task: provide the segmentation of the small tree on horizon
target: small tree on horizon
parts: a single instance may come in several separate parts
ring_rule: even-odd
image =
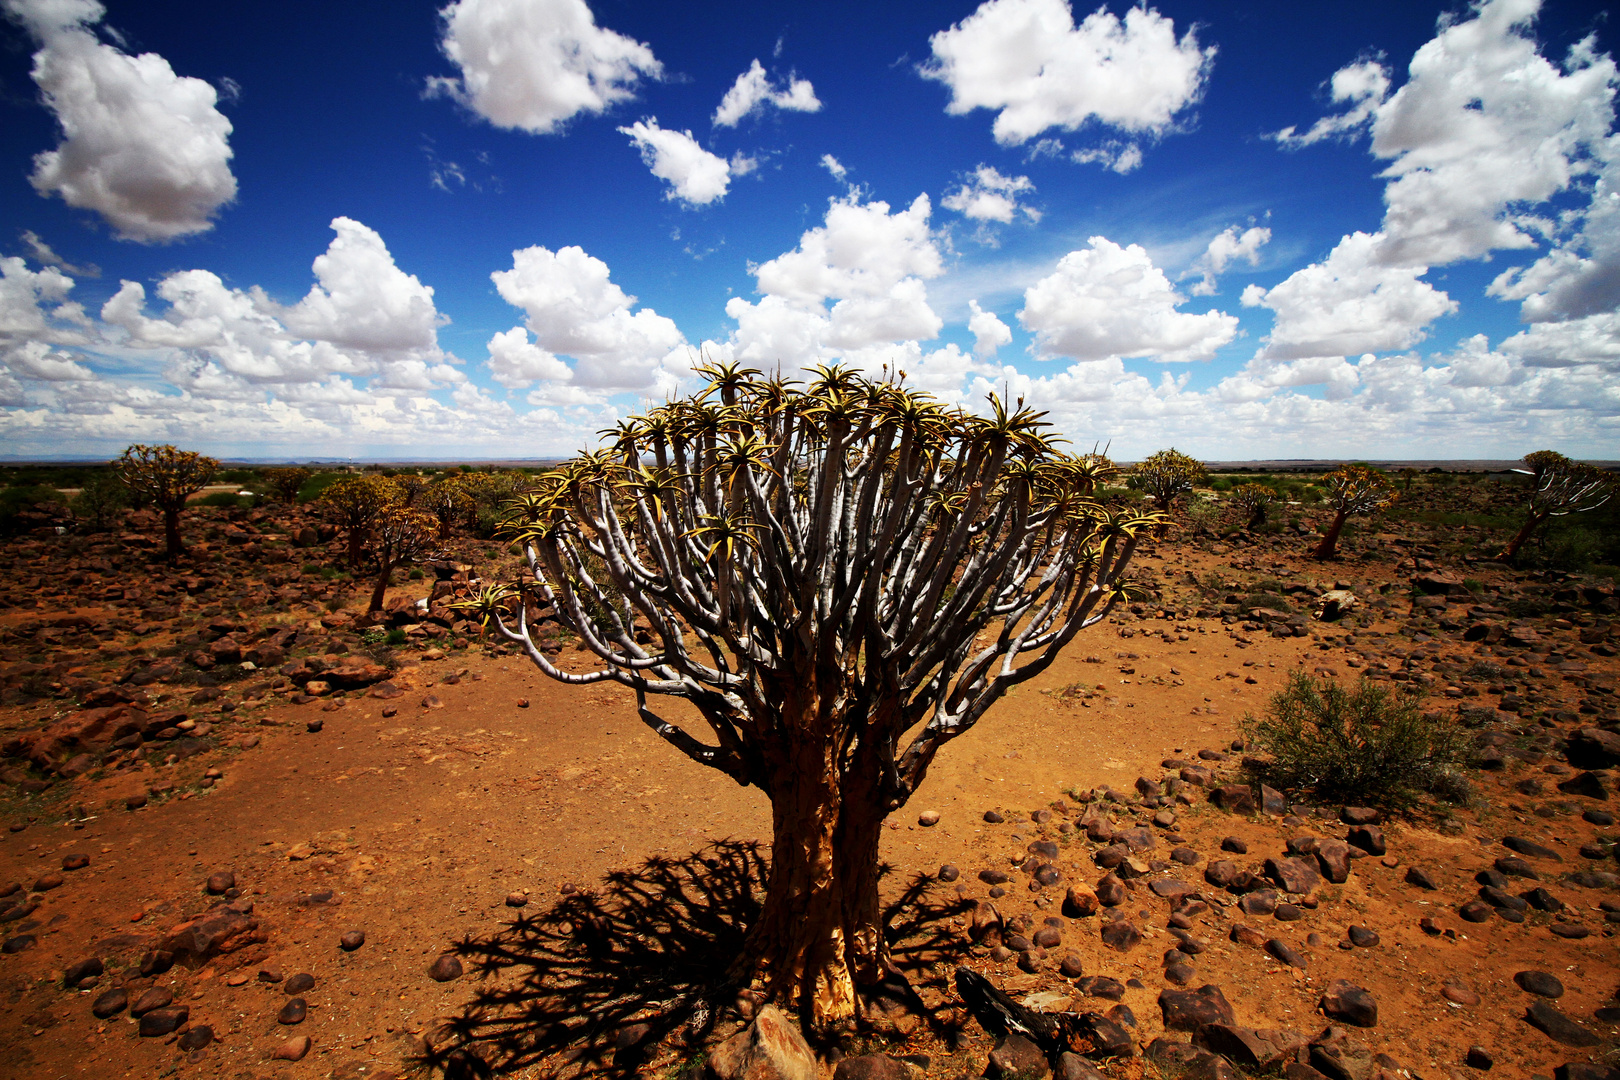
[[[992,398],[988,419],[947,408],[918,391],[836,367],[820,369],[806,390],[729,365],[702,368],[710,387],[619,426],[608,448],[572,460],[515,503],[506,523],[529,566],[529,580],[470,602],[549,677],[576,685],[612,680],[635,690],[642,722],[689,758],[767,793],[773,810],[771,862],[762,909],[728,975],[729,982],[796,1005],[808,1031],[827,1033],[854,1019],[859,989],[881,980],[888,953],[878,898],[878,849],[884,818],[911,798],[941,747],[970,730],[1002,694],[1044,670],[1078,631],[1103,619],[1123,593],[1122,574],[1151,515],[1109,511],[1081,494],[1092,486],[1076,459],[1056,452],[1039,413]],[[557,668],[531,635],[547,605],[600,665],[578,673]],[[684,699],[696,711],[699,734],[652,711],[654,694]]]
[[[347,555],[351,567],[360,567],[372,526],[387,508],[398,503],[400,496],[397,485],[390,479],[373,474],[346,477],[333,483],[322,492],[318,499],[325,511],[347,534]]]
[[[179,527],[179,516],[189,497],[207,485],[220,466],[217,460],[192,451],[181,451],[171,444],[151,446],[135,444],[128,447],[116,464],[118,475],[127,489],[137,494],[141,500],[157,506],[163,512],[167,561],[173,562],[184,552]]]
[[[1327,500],[1336,515],[1312,554],[1313,559],[1326,560],[1335,556],[1337,543],[1348,516],[1374,513],[1387,508],[1396,501],[1395,487],[1385,475],[1365,465],[1347,464],[1324,476],[1322,482],[1328,489]]]
[[[1155,452],[1133,468],[1130,475],[1133,486],[1154,497],[1156,509],[1168,513],[1177,499],[1181,498],[1207,479],[1207,471],[1201,462],[1172,448]]]
[[[1526,455],[1523,460],[1528,469],[1518,470],[1531,476],[1531,491],[1528,503],[1528,515],[1524,524],[1497,557],[1501,561],[1511,561],[1537,528],[1549,518],[1584,512],[1599,508],[1613,496],[1620,478],[1606,470],[1574,461],[1555,451],[1545,450]]]
[[[314,474],[311,469],[303,467],[278,467],[264,470],[263,477],[272,494],[281,502],[292,504],[297,500],[297,495],[304,485]]]
[[[400,506],[391,506],[384,509],[372,523],[370,531],[370,546],[379,566],[378,573],[367,612],[380,612],[394,570],[399,567],[443,557],[438,545],[436,534],[437,523],[432,515]]]
[[[1247,516],[1246,527],[1251,530],[1261,527],[1266,523],[1270,504],[1277,500],[1277,493],[1271,488],[1265,485],[1251,482],[1240,485],[1233,490],[1231,497],[1232,504]]]

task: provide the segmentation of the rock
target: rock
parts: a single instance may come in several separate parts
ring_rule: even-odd
[[[1124,902],[1128,894],[1123,882],[1117,875],[1110,873],[1099,880],[1095,890],[1100,903],[1107,907],[1116,907]]]
[[[1570,764],[1581,769],[1608,769],[1620,764],[1620,735],[1597,727],[1583,727],[1568,739],[1567,757]]]
[[[1347,841],[1351,846],[1374,856],[1383,856],[1387,850],[1387,842],[1382,830],[1376,826],[1366,825],[1353,828],[1347,834]]]
[[[954,864],[947,863],[942,864],[937,874],[938,880],[942,882],[952,882],[957,880],[960,876],[960,869]]]
[[[1319,1076],[1332,1080],[1369,1080],[1379,1066],[1369,1047],[1340,1027],[1330,1026],[1312,1042],[1309,1055],[1310,1067]],[[1400,1076],[1398,1068],[1395,1073]]]
[[[1094,915],[1099,910],[1100,902],[1097,892],[1083,883],[1076,883],[1068,888],[1062,906],[1062,913],[1069,918],[1082,918]]]
[[[1340,819],[1345,825],[1358,826],[1374,825],[1381,821],[1381,813],[1377,809],[1364,807],[1343,806],[1340,813]]]
[[[172,991],[164,987],[151,987],[146,989],[130,1008],[131,1015],[138,1017],[148,1012],[170,1005],[173,999]]]
[[[1193,887],[1180,880],[1172,878],[1160,878],[1151,882],[1149,886],[1150,891],[1161,898],[1173,901],[1194,891]]]
[[[1447,1000],[1463,1006],[1474,1006],[1480,1004],[1481,996],[1456,976],[1448,978],[1441,986],[1441,995]]]
[[[1522,855],[1562,862],[1561,856],[1551,849],[1527,839],[1515,836],[1508,836],[1503,839],[1504,846]]]
[[[235,878],[233,873],[229,871],[219,871],[209,876],[205,884],[205,890],[212,895],[221,895],[236,886]]]
[[[1413,866],[1408,869],[1404,879],[1407,883],[1426,890],[1434,891],[1439,889],[1439,885],[1429,872],[1417,866]]]
[[[1552,922],[1548,928],[1551,934],[1569,940],[1577,940],[1590,936],[1591,932],[1590,928],[1580,924],[1561,922]]]
[[[316,984],[316,978],[311,973],[299,973],[292,976],[285,981],[281,988],[284,994],[291,996],[301,996],[314,988]]]
[[[463,968],[459,958],[452,954],[442,954],[428,969],[428,976],[436,982],[448,982],[459,978],[463,972]]]
[[[307,1018],[308,1008],[306,1000],[301,997],[292,997],[287,1000],[277,1014],[277,1022],[283,1025],[292,1026],[303,1022]]]
[[[92,1005],[92,1014],[99,1019],[107,1019],[123,1011],[127,1005],[128,1001],[127,991],[122,988],[115,988],[104,992],[96,998]]]
[[[1323,1013],[1332,1019],[1361,1027],[1372,1027],[1377,1025],[1378,1009],[1375,999],[1364,989],[1343,979],[1332,982],[1319,1002]]]
[[[191,957],[197,963],[218,955],[236,951],[246,946],[266,939],[258,920],[231,907],[222,905],[213,908],[199,916],[181,924],[169,932],[158,946],[160,950],[172,953],[176,958]]]
[[[1266,951],[1281,963],[1303,970],[1307,967],[1306,960],[1295,950],[1279,938],[1271,938],[1266,941],[1264,947]]]
[[[1607,800],[1609,792],[1601,776],[1589,770],[1584,770],[1557,784],[1558,789],[1565,794],[1577,795],[1599,800]],[[1589,813],[1603,813],[1600,811],[1589,811]],[[1611,819],[1608,824],[1612,824],[1612,815],[1608,815]]]
[[[1533,970],[1524,970],[1515,974],[1512,979],[1524,992],[1548,999],[1557,999],[1563,995],[1565,988],[1559,979],[1549,973]]]
[[[1222,851],[1240,855],[1248,853],[1248,845],[1241,839],[1234,836],[1227,836],[1221,841],[1220,848]]]
[[[1204,1025],[1214,1023],[1231,1024],[1235,1021],[1232,1007],[1218,986],[1208,984],[1196,990],[1163,990],[1157,998],[1166,1030],[1194,1032]]]
[[[933,827],[939,823],[941,816],[939,812],[934,810],[925,810],[918,816],[918,824],[923,827]]]
[[[1491,1054],[1483,1047],[1476,1045],[1472,1045],[1467,1049],[1464,1059],[1464,1064],[1478,1070],[1487,1071],[1493,1067],[1494,1060]]]
[[[1141,931],[1131,922],[1125,919],[1119,919],[1103,924],[1101,931],[1101,939],[1104,945],[1122,953],[1128,952],[1142,941]]]
[[[340,937],[339,946],[343,951],[350,952],[357,950],[365,944],[366,936],[364,930],[351,930],[346,932]]]
[[[1558,1066],[1554,1071],[1554,1080],[1620,1080],[1620,1071],[1607,1066],[1583,1062],[1569,1062]]]
[[[61,864],[64,871],[72,872],[87,867],[90,863],[90,856],[83,854],[71,854],[63,857]]]
[[[1034,1042],[1016,1033],[1009,1033],[1001,1038],[996,1046],[990,1053],[985,1075],[996,1080],[1038,1080],[1052,1075],[1046,1056]]]
[[[198,1025],[189,1028],[181,1035],[177,1043],[178,1048],[182,1051],[189,1052],[202,1049],[211,1043],[214,1037],[212,1028],[207,1025]]]
[[[60,887],[65,883],[65,879],[61,874],[51,873],[38,878],[33,884],[32,891],[37,892],[47,892]]]
[[[306,1035],[299,1035],[287,1040],[278,1047],[272,1054],[272,1059],[295,1062],[300,1061],[309,1051],[311,1047],[311,1039]]]
[[[1347,880],[1350,868],[1350,846],[1344,841],[1331,838],[1324,838],[1319,842],[1315,853],[1323,875],[1331,883],[1342,884]]]
[[[138,1034],[143,1037],[155,1037],[167,1035],[175,1031],[189,1019],[189,1007],[183,1005],[156,1009],[146,1013],[139,1018]]]
[[[1057,1080],[1108,1080],[1108,1078],[1087,1060],[1078,1054],[1066,1051],[1058,1056]]]
[[[1232,784],[1215,787],[1210,791],[1209,801],[1226,812],[1240,814],[1253,814],[1256,810],[1256,802],[1252,788],[1248,785]]]
[[[1475,899],[1465,903],[1458,908],[1458,914],[1463,920],[1473,923],[1481,923],[1487,921],[1493,913],[1493,908],[1487,903],[1479,899]]]
[[[1082,958],[1072,952],[1066,954],[1060,962],[1059,971],[1064,978],[1071,979],[1079,979],[1084,975]]]
[[[921,1080],[925,1074],[916,1064],[884,1054],[878,1053],[845,1058],[839,1061],[833,1072],[833,1080]]]
[[[706,1064],[707,1075],[717,1080],[818,1080],[818,1069],[815,1057],[801,1034],[773,1004],[762,1007],[747,1027],[715,1047]]]
[[[994,810],[987,810],[983,816],[983,820],[988,823],[997,824],[1005,822],[1005,816]]]
[[[1260,810],[1267,815],[1278,817],[1284,816],[1287,812],[1287,803],[1283,794],[1279,791],[1266,785],[1262,784],[1258,787],[1260,799]]]
[[[991,886],[1003,884],[1009,880],[1009,875],[1003,871],[991,869],[984,869],[978,875],[979,880],[983,883]]]
[[[1539,886],[1522,894],[1522,898],[1532,907],[1544,912],[1558,912],[1565,908],[1563,902],[1543,887]]]
[[[1355,947],[1367,948],[1376,946],[1381,942],[1378,934],[1369,928],[1353,925],[1348,928],[1348,938]]]
[[[1267,859],[1265,865],[1266,874],[1287,892],[1296,895],[1309,893],[1321,884],[1322,879],[1316,868],[1301,858],[1293,857],[1278,859]]]
[[[1558,1043],[1573,1047],[1585,1047],[1598,1045],[1601,1041],[1597,1036],[1543,1000],[1538,999],[1527,1010],[1525,1020]]]
[[[63,977],[63,986],[69,988],[75,988],[83,980],[87,978],[101,976],[104,972],[103,960],[98,957],[90,957],[75,963],[67,968]]]
[[[514,892],[507,895],[504,902],[506,907],[517,908],[521,908],[526,906],[529,899],[526,893],[520,892]]]
[[[13,955],[32,949],[37,943],[37,938],[31,934],[20,934],[6,940],[3,946],[0,946],[0,954]]]
[[[1076,985],[1079,990],[1088,996],[1101,998],[1114,1001],[1122,1000],[1125,990],[1125,986],[1117,980],[1106,976],[1091,976],[1079,980]]]
[[[1210,863],[1204,873],[1204,878],[1207,883],[1218,888],[1226,888],[1232,885],[1237,879],[1241,871],[1236,863],[1230,860],[1221,859]]]
[[[1194,1044],[1228,1058],[1241,1067],[1258,1070],[1268,1069],[1295,1055],[1308,1044],[1307,1038],[1298,1032],[1275,1029],[1253,1029],[1225,1023],[1214,1023],[1203,1026],[1194,1036]]]

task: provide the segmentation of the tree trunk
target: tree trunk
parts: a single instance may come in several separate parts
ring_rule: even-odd
[[[763,907],[732,974],[740,984],[761,977],[769,996],[795,1005],[808,1031],[823,1034],[852,1024],[858,1011],[857,986],[878,981],[885,956],[877,889],[879,840],[886,811],[872,776],[862,776],[858,765],[840,775],[829,747],[805,746],[779,769],[772,799],[773,839],[770,875]]]
[[[179,527],[179,508],[173,505],[164,507],[164,522],[167,559],[172,562],[180,556],[183,550]]]
[[[1335,556],[1337,542],[1348,515],[1343,511],[1338,511],[1329,529],[1313,552],[1312,557],[1318,560],[1324,560]]]
[[[383,561],[368,607],[368,612],[377,612],[382,610],[386,590],[391,582],[393,564]]]
[[[364,553],[364,548],[368,530],[356,527],[349,530],[348,539],[348,557],[351,567],[358,568],[362,561]]]
[[[1260,503],[1251,512],[1250,518],[1247,527],[1250,530],[1258,529],[1266,524],[1267,518],[1267,509],[1265,503]]]
[[[1532,513],[1519,531],[1497,557],[1501,561],[1511,561],[1516,555],[1521,546],[1527,541],[1534,531],[1545,519],[1547,515],[1540,515]]]

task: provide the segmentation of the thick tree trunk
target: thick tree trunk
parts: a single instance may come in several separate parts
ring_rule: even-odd
[[[1252,510],[1248,523],[1247,528],[1251,530],[1257,529],[1265,525],[1267,521],[1267,509],[1265,504],[1261,503]]]
[[[770,875],[762,911],[750,934],[735,975],[740,983],[762,978],[768,995],[796,1007],[809,1030],[824,1034],[853,1023],[858,1010],[857,987],[877,981],[885,959],[877,888],[879,839],[885,812],[872,778],[838,771],[830,748],[805,747],[779,770],[773,796],[773,843]]]
[[[392,563],[383,563],[372,594],[368,608],[368,612],[377,612],[382,609],[386,590],[390,584],[393,567]]]
[[[164,522],[167,559],[172,562],[180,556],[183,550],[179,527],[179,508],[175,506],[165,506],[164,511]]]
[[[368,530],[361,528],[350,528],[348,535],[348,558],[351,566],[356,568],[362,563],[365,543],[368,536]]]
[[[1532,513],[1519,531],[1497,557],[1501,561],[1510,561],[1514,558],[1521,547],[1529,538],[1537,527],[1545,520],[1546,516]]]
[[[1313,552],[1312,557],[1318,560],[1324,560],[1335,556],[1337,542],[1348,515],[1342,511],[1338,511],[1329,529]]]

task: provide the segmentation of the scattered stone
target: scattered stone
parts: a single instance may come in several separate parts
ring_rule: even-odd
[[[988,823],[997,824],[1005,822],[1005,817],[995,810],[987,810],[983,815],[983,820]]]
[[[1347,842],[1352,846],[1374,856],[1384,856],[1387,850],[1387,841],[1381,829],[1376,826],[1368,825],[1352,828],[1347,835]]]
[[[104,965],[102,959],[98,957],[91,957],[75,963],[67,968],[63,977],[63,985],[68,988],[76,988],[84,979],[98,977],[104,973]]]
[[[774,1005],[765,1005],[748,1026],[714,1048],[706,1064],[707,1074],[715,1080],[818,1080],[819,1073],[815,1057],[801,1034]]]
[[[1368,948],[1376,946],[1381,942],[1378,934],[1369,928],[1358,926],[1350,926],[1348,930],[1348,938],[1355,947]]]
[[[115,988],[104,992],[96,998],[92,1005],[92,1014],[99,1019],[106,1019],[116,1015],[124,1010],[128,1002],[127,991],[122,988]]]
[[[1487,921],[1495,910],[1487,903],[1481,900],[1476,899],[1467,902],[1459,907],[1458,911],[1459,917],[1468,922],[1475,923],[1481,923]]]
[[[1526,969],[1515,974],[1512,979],[1523,991],[1543,998],[1556,999],[1562,996],[1565,990],[1561,981],[1549,973]]]
[[[1504,846],[1522,855],[1537,858],[1549,859],[1555,861],[1562,861],[1561,857],[1553,850],[1535,842],[1516,836],[1508,836],[1503,839]]]
[[[1248,853],[1248,847],[1245,841],[1235,836],[1227,836],[1221,841],[1220,848],[1222,851],[1241,855]]]
[[[1122,953],[1128,952],[1142,941],[1141,931],[1130,921],[1123,918],[1104,923],[1101,930],[1101,938],[1104,945]]]
[[[1314,866],[1299,857],[1288,857],[1280,859],[1266,859],[1265,868],[1267,876],[1278,883],[1288,893],[1298,895],[1310,893],[1321,884],[1322,878]]]
[[[1247,785],[1231,784],[1217,787],[1211,790],[1209,800],[1212,804],[1229,813],[1242,814],[1253,814],[1256,810],[1256,802],[1252,788]]]
[[[952,882],[957,880],[960,876],[960,869],[954,864],[946,863],[941,866],[936,877],[942,882]]]
[[[516,908],[521,908],[526,906],[529,898],[524,892],[514,892],[507,895],[504,902],[507,907]]]
[[[349,930],[342,935],[339,942],[340,949],[347,952],[355,951],[365,944],[366,936],[364,930]]]
[[[1315,852],[1322,874],[1330,883],[1343,884],[1348,878],[1350,867],[1350,845],[1344,841],[1331,838],[1325,838],[1318,842]]]
[[[32,888],[33,892],[45,892],[53,890],[63,885],[65,881],[61,874],[52,873],[44,875],[35,881]]]
[[[1281,1029],[1256,1029],[1237,1026],[1227,1023],[1212,1023],[1200,1028],[1194,1035],[1195,1044],[1228,1058],[1241,1067],[1254,1070],[1265,1070],[1293,1057],[1308,1044],[1307,1037],[1297,1032]]]
[[[1526,1021],[1557,1042],[1574,1047],[1585,1047],[1598,1045],[1601,1041],[1597,1036],[1543,1000],[1538,999],[1526,1011]]]
[[[173,995],[170,989],[163,987],[151,987],[146,989],[130,1008],[131,1015],[138,1017],[148,1012],[170,1005],[173,1000]]]
[[[36,937],[31,934],[20,934],[6,940],[0,947],[0,953],[12,955],[26,951],[34,947],[37,943]]]
[[[932,827],[938,824],[941,816],[939,812],[934,810],[925,810],[918,816],[918,824],[923,827]]]
[[[301,996],[314,988],[316,984],[316,978],[311,973],[299,973],[288,978],[282,986],[283,993],[292,996]]]
[[[844,1058],[838,1062],[833,1073],[833,1080],[921,1080],[925,1072],[912,1062],[879,1053]]]
[[[199,1050],[207,1046],[213,1041],[214,1035],[212,1028],[207,1025],[199,1025],[189,1028],[181,1035],[177,1043],[178,1048],[183,1051],[188,1052]]]
[[[1321,999],[1320,1006],[1323,1013],[1332,1019],[1361,1027],[1372,1027],[1377,1025],[1378,1008],[1375,1000],[1366,990],[1345,980],[1335,980]]]
[[[1064,978],[1073,979],[1079,979],[1084,975],[1082,958],[1074,953],[1070,952],[1065,955],[1059,965],[1059,972]]]
[[[1407,883],[1426,890],[1435,891],[1440,887],[1429,872],[1418,866],[1409,867],[1404,879]]]
[[[1001,1038],[997,1045],[990,1053],[985,1075],[993,1080],[1041,1080],[1052,1075],[1050,1066],[1044,1053],[1036,1043],[1016,1033],[1009,1033]]]
[[[301,997],[292,997],[287,1000],[277,1015],[277,1022],[283,1025],[292,1026],[303,1022],[307,1018],[308,1008],[306,1000]]]
[[[171,1034],[189,1019],[189,1007],[182,1005],[156,1009],[141,1015],[139,1021],[138,1032],[141,1037],[156,1037]]]
[[[72,872],[87,867],[90,863],[90,856],[83,854],[71,854],[63,857],[61,864],[64,871]]]
[[[1506,876],[1539,879],[1539,875],[1530,864],[1523,859],[1513,856],[1503,856],[1496,859],[1493,865],[1498,872]]]
[[[1479,994],[1460,979],[1454,976],[1449,978],[1442,984],[1441,993],[1445,999],[1456,1004],[1472,1007],[1478,1005],[1482,1000]]]
[[[429,967],[428,974],[431,979],[438,982],[448,982],[459,978],[463,972],[463,968],[459,958],[452,954],[443,954]]]
[[[294,1062],[300,1061],[310,1051],[311,1041],[307,1035],[299,1035],[285,1041],[272,1054],[273,1059]]]
[[[209,876],[205,885],[206,891],[212,895],[221,895],[236,886],[235,878],[233,873],[229,871],[219,871]]]
[[[1057,1074],[1058,1080],[1107,1080],[1109,1079],[1086,1059],[1078,1054],[1066,1051],[1059,1055]]]
[[[1084,918],[1095,914],[1099,908],[1100,902],[1097,892],[1083,883],[1076,883],[1068,888],[1062,906],[1063,914],[1070,918]]]
[[[1494,1060],[1491,1054],[1483,1047],[1477,1045],[1473,1045],[1468,1048],[1464,1058],[1464,1063],[1472,1068],[1484,1071],[1490,1070],[1494,1064]]]
[[[1303,970],[1308,966],[1304,957],[1286,943],[1277,938],[1271,938],[1265,942],[1264,947],[1269,954],[1282,963]]]
[[[1591,932],[1590,928],[1580,924],[1563,922],[1552,922],[1548,928],[1553,935],[1570,940],[1578,940],[1590,936]]]
[[[1375,825],[1381,821],[1381,814],[1376,808],[1346,806],[1341,809],[1340,818],[1344,824],[1354,826],[1364,826]]]
[[[1159,994],[1158,1003],[1162,1014],[1164,1027],[1168,1030],[1194,1032],[1206,1024],[1216,1023],[1231,1024],[1235,1022],[1232,1008],[1218,986],[1210,984],[1195,990],[1164,990]]]

